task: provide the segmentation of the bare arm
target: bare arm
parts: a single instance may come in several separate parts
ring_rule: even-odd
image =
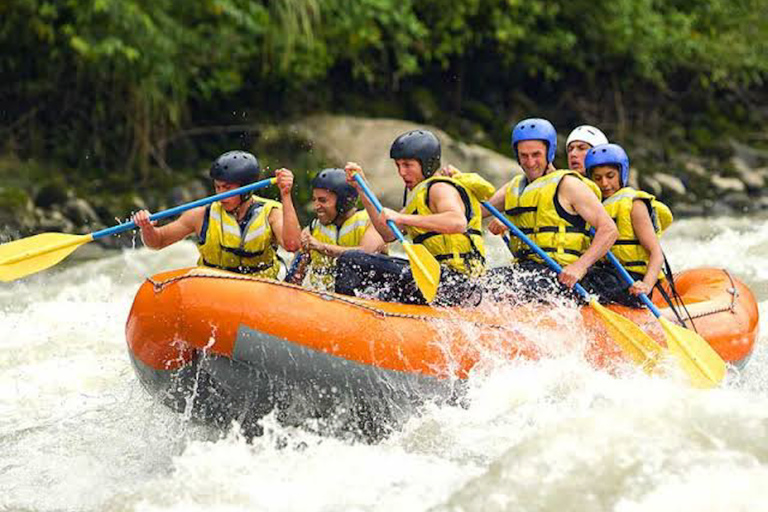
[[[582,278],[590,267],[607,253],[618,237],[617,227],[605,210],[599,199],[595,196],[588,186],[573,176],[566,176],[562,179],[558,192],[558,197],[562,206],[570,213],[575,213],[595,228],[595,234],[592,242],[589,247],[577,261],[565,267],[559,277],[560,282],[571,287]]]
[[[354,162],[348,162],[345,167],[347,178],[347,182],[357,190],[364,207],[368,214],[373,226],[385,242],[395,241],[396,237],[387,224],[381,219],[375,206],[368,198],[360,186],[354,178],[354,174],[360,174],[365,181],[365,176],[360,166]]]
[[[154,222],[149,221],[149,212],[145,210],[141,210],[134,215],[133,219],[140,228],[142,240],[145,246],[157,250],[162,249],[179,241],[192,234],[198,233],[202,227],[203,219],[206,209],[205,207],[199,207],[187,211],[181,214],[179,218],[161,227],[156,227]]]
[[[631,219],[634,232],[641,245],[649,252],[649,260],[648,267],[642,282],[643,286],[638,286],[639,283],[635,283],[630,290],[633,294],[650,293],[656,283],[663,261],[663,255],[661,246],[655,231],[645,202],[637,199],[633,203],[631,214]]]
[[[297,251],[300,247],[301,228],[299,224],[298,217],[292,201],[291,191],[293,184],[293,175],[290,170],[282,168],[276,172],[277,184],[279,188],[281,197],[282,208],[280,213],[273,209],[269,216],[269,221],[273,232],[278,244],[288,251],[293,252]]]
[[[465,208],[458,190],[453,186],[447,183],[435,183],[430,189],[429,198],[430,208],[434,213],[430,215],[416,215],[399,213],[389,209],[384,209],[380,217],[386,220],[394,220],[397,224],[445,234],[464,233],[468,225],[465,212]]]

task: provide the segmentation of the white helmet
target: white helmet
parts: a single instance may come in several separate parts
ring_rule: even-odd
[[[574,129],[569,135],[566,142],[566,149],[572,141],[582,141],[587,143],[594,147],[602,144],[606,144],[609,142],[607,138],[601,130],[591,125],[581,125]]]

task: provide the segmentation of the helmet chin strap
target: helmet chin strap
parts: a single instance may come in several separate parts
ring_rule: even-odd
[[[240,203],[234,208],[233,212],[236,218],[239,220],[241,211],[241,208],[245,205],[247,205],[251,196],[250,192],[246,194],[242,194],[238,196],[240,200]]]

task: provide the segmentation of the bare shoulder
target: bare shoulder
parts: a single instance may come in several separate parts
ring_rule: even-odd
[[[562,178],[560,185],[560,191],[568,197],[577,197],[583,195],[588,195],[596,198],[587,184],[577,177],[567,175]]]
[[[445,182],[436,182],[430,187],[429,192],[429,196],[430,200],[437,200],[454,196],[460,198],[459,193],[457,189],[453,184]]]

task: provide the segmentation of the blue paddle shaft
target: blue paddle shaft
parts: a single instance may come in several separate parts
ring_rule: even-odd
[[[522,241],[539,256],[541,257],[550,268],[558,274],[562,273],[562,267],[531,240],[516,226],[511,222],[500,212],[487,201],[481,203],[493,215],[498,219],[518,238]],[[589,300],[589,295],[585,289],[577,282],[573,288],[584,300]]]
[[[356,173],[353,177],[361,187],[365,195],[374,206],[379,213],[382,211],[383,207],[379,200],[373,193],[361,175]],[[400,242],[405,243],[406,241],[403,234],[392,220],[388,220],[387,225]]]
[[[623,280],[630,286],[634,285],[635,280],[626,270],[615,256],[609,251],[606,255],[611,264],[618,270]],[[658,319],[661,315],[661,313],[658,309],[645,293],[638,295],[644,303]],[[590,227],[590,235],[595,236],[595,229]]]
[[[183,212],[197,207],[206,205],[221,200],[265,187],[272,183],[273,178],[267,179],[219,194],[191,202],[166,210],[150,215],[149,220],[154,221],[173,216]],[[91,238],[96,239],[116,234],[134,229],[137,227],[134,221],[130,221],[119,225],[101,230],[93,233]]]

